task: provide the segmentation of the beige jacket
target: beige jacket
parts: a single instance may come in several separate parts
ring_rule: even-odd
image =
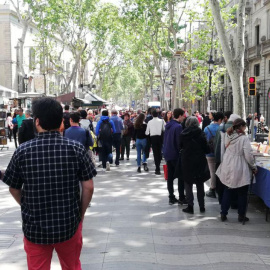
[[[223,157],[223,161],[219,167],[216,173],[222,183],[228,187],[232,188],[236,188],[244,186],[249,185],[251,181],[252,171],[254,169],[256,169],[255,161],[252,153],[252,149],[248,137],[244,135],[240,135],[235,132],[230,136],[226,133],[225,140],[225,147],[229,144]]]

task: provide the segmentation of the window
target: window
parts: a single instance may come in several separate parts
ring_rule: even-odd
[[[260,76],[260,64],[256,64],[255,66],[254,64],[254,76]]]
[[[255,44],[258,45],[260,44],[260,25],[257,25],[255,28]]]

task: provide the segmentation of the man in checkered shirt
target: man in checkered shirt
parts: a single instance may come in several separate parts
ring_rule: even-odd
[[[28,269],[40,269],[45,270],[50,269],[51,259],[54,248],[58,255],[62,269],[72,269],[76,270],[81,269],[81,264],[79,259],[82,246],[82,223],[87,208],[91,200],[94,188],[92,178],[97,174],[84,146],[78,142],[62,137],[58,131],[62,121],[63,113],[61,105],[55,100],[48,98],[43,98],[33,102],[33,109],[34,121],[38,134],[36,138],[20,145],[14,154],[5,173],[3,181],[9,186],[10,192],[15,199],[21,206],[22,218],[24,236],[24,247],[27,254]],[[80,182],[82,190],[80,197]]]

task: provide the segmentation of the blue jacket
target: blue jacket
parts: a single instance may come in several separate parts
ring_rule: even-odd
[[[86,131],[87,130],[78,126],[71,126],[71,127],[66,130],[65,129],[64,137],[66,137],[68,138],[79,142],[85,146],[88,151],[89,149],[90,148],[88,147],[93,146],[93,139],[89,131],[88,130],[87,132],[89,132],[89,138],[87,142],[87,140]]]
[[[213,122],[213,123],[209,125],[206,128],[205,126],[204,132],[206,135],[206,136],[208,143],[212,136],[215,137],[220,125],[216,123]],[[213,157],[215,156],[214,153],[210,153],[210,154],[205,155],[208,157]],[[211,133],[209,132],[211,131]],[[210,131],[209,130],[210,128]]]
[[[177,160],[179,156],[180,138],[180,134],[182,133],[183,129],[181,124],[175,120],[172,120],[166,124],[165,128],[164,139],[164,143],[163,154],[166,161],[175,160]]]
[[[121,133],[121,132],[124,128],[123,124],[123,120],[119,117],[116,115],[113,116],[109,119],[114,122],[116,132],[115,130],[115,133]]]
[[[102,121],[107,120],[109,120],[109,123],[112,125],[113,133],[116,133],[116,131],[114,123],[111,119],[110,121],[108,116],[101,116],[101,117],[98,123],[97,122],[96,131],[96,136],[100,135],[99,134],[100,128],[100,124],[101,126]]]

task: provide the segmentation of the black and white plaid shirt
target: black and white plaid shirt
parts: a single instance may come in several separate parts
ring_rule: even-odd
[[[15,152],[7,168],[3,181],[9,186],[16,189],[22,189],[21,206],[24,236],[30,241],[37,244],[52,244],[62,242],[70,239],[75,233],[81,220],[81,207],[79,185],[79,181],[86,181],[93,178],[96,174],[95,169],[83,145],[78,142],[63,137],[57,132],[47,132],[43,133],[39,133],[36,138],[21,145]]]

